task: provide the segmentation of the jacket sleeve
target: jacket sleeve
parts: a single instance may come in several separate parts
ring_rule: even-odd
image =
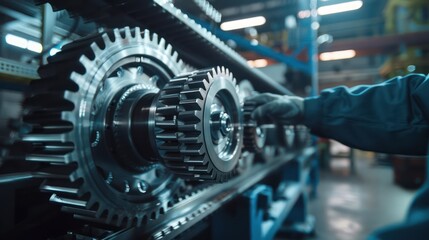
[[[359,86],[352,88],[338,87],[322,91],[319,97],[305,99],[304,104],[304,124],[309,127],[314,134],[323,137],[334,139],[348,146],[360,149],[395,154],[418,155],[425,155],[429,138],[429,75],[411,74],[404,77],[397,77],[380,84]]]

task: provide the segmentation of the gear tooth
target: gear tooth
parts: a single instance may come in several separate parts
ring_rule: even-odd
[[[140,27],[136,27],[134,28],[135,30],[135,35],[139,42],[142,38],[142,34],[141,36],[142,33]]]
[[[177,124],[176,121],[177,120],[165,120],[161,122],[157,122],[156,121],[155,126],[163,129],[171,129],[175,128]]]
[[[182,84],[186,83],[187,79],[187,77],[177,77],[179,78],[175,78],[171,80],[170,79],[169,86],[170,84],[179,85],[184,85]]]
[[[169,55],[172,55],[172,46],[169,44],[168,44],[165,50],[167,51],[165,52]]]
[[[164,102],[168,104],[170,103],[171,104],[170,102],[176,103],[180,97],[180,93],[175,93],[171,94],[167,94],[163,95],[158,99]]]
[[[182,157],[176,153],[175,154],[171,153],[169,153],[163,156],[163,161],[169,162],[171,164],[176,164],[181,162],[182,161]]]
[[[179,131],[186,132],[192,132],[194,131],[199,132],[201,131],[201,127],[197,124],[185,124],[183,125],[178,125],[177,127]]]
[[[182,85],[178,85],[170,84],[166,86],[165,86],[162,91],[163,93],[167,94],[180,92],[182,90],[183,86]]]
[[[197,99],[203,99],[204,94],[205,96],[205,90],[204,92],[201,88],[199,89],[183,90],[181,93],[181,99],[185,98],[186,99],[196,100]]]
[[[182,69],[184,68],[184,63],[180,58],[178,61],[179,68]]]
[[[181,138],[177,140],[181,143],[189,144],[190,143],[197,143],[201,141],[201,140],[200,136],[184,136],[186,137],[181,137]]]
[[[101,50],[97,43],[95,42],[93,42],[90,46],[93,52],[97,52],[101,51]]]
[[[45,180],[40,187],[41,191],[46,191],[58,194],[71,194],[75,196],[78,196],[80,192],[80,186],[77,182],[73,183],[63,180]]]
[[[219,65],[218,67],[217,65],[216,70],[214,73],[215,74],[220,74],[221,73],[221,69]]]
[[[182,121],[193,122],[197,122],[201,120],[197,115],[198,115],[198,112],[196,111],[183,111],[178,113],[178,119]]]
[[[191,156],[186,156],[184,159],[185,162],[190,164],[197,165],[197,166],[200,165],[200,166],[205,165],[208,163],[208,159],[202,156],[195,157]]]
[[[209,172],[206,166],[189,166],[188,169],[188,171],[193,172],[191,173],[198,174],[200,176],[202,175],[200,174],[205,174],[209,173]]]
[[[73,112],[69,111],[64,111],[62,112],[61,113],[60,120],[65,121],[69,121],[67,120],[72,119],[71,117],[73,116]]]
[[[132,39],[131,30],[129,26],[127,26],[124,28],[125,34],[125,38],[128,39]]]
[[[79,57],[79,62],[84,66],[87,72],[88,72],[88,68],[90,70],[92,70],[94,66],[93,61],[92,61],[85,55],[81,55],[80,59]]]
[[[203,108],[203,103],[201,99],[191,99],[187,100],[182,100],[180,101],[180,105],[182,106],[184,110],[188,111],[195,110],[202,110]]]
[[[157,109],[157,113],[160,115],[164,115],[162,116],[174,114],[177,112],[178,108],[178,106],[166,106],[162,107],[158,107]]]
[[[25,157],[26,162],[27,161],[40,162],[45,162],[57,164],[66,164],[70,163],[69,159],[64,155],[58,155],[40,154],[30,154]]]
[[[80,208],[79,207],[63,206],[61,209],[62,211],[73,214],[77,215],[84,216],[92,218],[97,218],[100,216],[97,216],[97,212],[92,210]]]
[[[161,38],[158,46],[159,46],[160,49],[165,50],[165,48],[166,42],[164,38]]]
[[[112,42],[107,33],[103,33],[102,36],[103,42],[104,42],[106,47],[105,48],[109,47],[112,43]]]
[[[174,62],[177,62],[178,58],[178,53],[175,51],[174,50],[172,57],[171,57]]]
[[[39,142],[37,141],[52,142],[64,142],[66,139],[66,134],[28,134],[22,137],[23,140],[26,141]]]
[[[222,74],[225,74],[226,73],[224,65],[223,67],[222,65],[221,70]]]
[[[146,43],[150,43],[151,41],[151,35],[149,30],[147,29],[145,29],[144,32],[143,37],[143,41]]]
[[[54,193],[54,194],[51,195],[50,200],[52,202],[78,207],[81,207],[86,208],[87,204],[87,201],[77,199],[62,197]]]
[[[181,153],[189,156],[196,155],[201,155],[205,153],[203,153],[202,144],[194,144],[192,145],[185,145],[185,148],[180,150]]]
[[[80,74],[76,72],[72,72],[70,76],[71,81],[72,79],[80,88],[84,83],[84,77]]]
[[[162,143],[159,147],[159,149],[164,151],[179,152],[179,149],[180,147],[178,143],[173,143],[169,142],[171,143]]]
[[[202,89],[206,90],[208,89],[208,85],[210,85],[206,82],[208,81],[202,80],[195,80],[197,81],[192,81],[188,83],[189,88],[192,89],[202,88]]]
[[[165,163],[167,167],[176,171],[176,173],[181,173],[183,170],[183,173],[186,173],[187,167],[179,164],[177,165],[173,163],[169,162],[167,163]]]
[[[114,28],[116,29],[113,29],[113,32],[115,37],[115,41],[120,40],[118,39],[122,39],[122,37],[118,28]]]
[[[72,167],[68,165],[52,165],[50,166],[42,169],[35,173],[38,177],[43,177],[49,179],[72,179],[71,176],[74,172],[74,167]]]
[[[157,134],[156,138],[159,140],[167,141],[176,140],[177,140],[177,134],[175,133],[163,133],[161,134]]]
[[[159,43],[158,34],[157,33],[153,33],[152,37],[152,41],[154,44],[158,44]]]
[[[212,72],[208,72],[207,75],[207,81],[205,78],[204,81],[208,83],[209,81],[210,83],[213,79],[213,77],[215,73],[214,70],[215,72],[214,68]]]

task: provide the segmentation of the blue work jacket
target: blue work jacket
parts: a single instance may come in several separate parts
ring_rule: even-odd
[[[338,87],[322,91],[319,97],[309,98],[304,101],[304,123],[311,129],[312,133],[322,137],[334,139],[353,148],[393,154],[414,155],[427,155],[429,138],[429,75],[411,74],[404,77],[396,77],[380,84],[359,86],[351,88]],[[409,209],[406,219],[401,223],[383,228],[371,235],[368,239],[429,239],[429,181],[427,177],[425,182],[415,197]]]

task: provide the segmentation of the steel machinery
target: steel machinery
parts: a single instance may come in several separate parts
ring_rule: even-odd
[[[223,215],[230,215],[239,200],[250,212],[246,214],[238,213],[227,219],[254,218],[258,221],[236,231],[237,236],[247,236],[253,239],[272,238],[284,220],[289,223],[296,223],[289,213],[299,217],[299,222],[306,222],[306,202],[305,183],[314,150],[310,147],[307,129],[300,126],[260,126],[249,117],[255,105],[243,99],[259,91],[269,91],[281,94],[292,94],[258,71],[248,67],[245,60],[210,33],[189,18],[168,1],[111,1],[107,0],[75,1],[50,0],[54,9],[64,9],[89,21],[94,21],[110,29],[68,44],[37,71],[41,78],[32,81],[24,101],[19,99],[14,112],[1,107],[1,161],[0,174],[3,206],[13,206],[3,210],[7,217],[1,234],[9,238],[21,238],[31,235],[36,238],[107,239],[116,237],[125,239],[142,238],[161,239],[194,237],[203,234],[216,238],[225,237],[225,226],[219,226]],[[275,230],[250,230],[259,228],[264,224]],[[243,205],[238,203],[237,209],[242,209]]]

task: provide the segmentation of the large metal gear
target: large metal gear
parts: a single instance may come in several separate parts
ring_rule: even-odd
[[[151,133],[147,133],[149,122],[145,121],[147,115],[154,114],[152,103],[160,88],[174,76],[184,72],[184,65],[172,48],[155,34],[150,34],[147,30],[142,33],[138,27],[134,29],[126,28],[88,37],[65,46],[60,53],[49,59],[49,64],[39,69],[42,79],[32,83],[32,95],[24,102],[28,112],[24,119],[33,126],[33,131],[24,137],[24,144],[31,146],[25,160],[40,162],[46,178],[40,189],[52,193],[51,201],[60,203],[64,211],[73,213],[77,217],[115,225],[139,225],[157,217],[173,205],[175,199],[184,183],[154,159],[155,155],[148,146]]]
[[[172,79],[163,89],[160,94],[156,120],[158,129],[156,136],[159,153],[166,166],[180,176],[188,179],[221,182],[228,180],[234,173],[241,153],[243,134],[241,109],[236,82],[229,70],[222,67],[192,72]]]

